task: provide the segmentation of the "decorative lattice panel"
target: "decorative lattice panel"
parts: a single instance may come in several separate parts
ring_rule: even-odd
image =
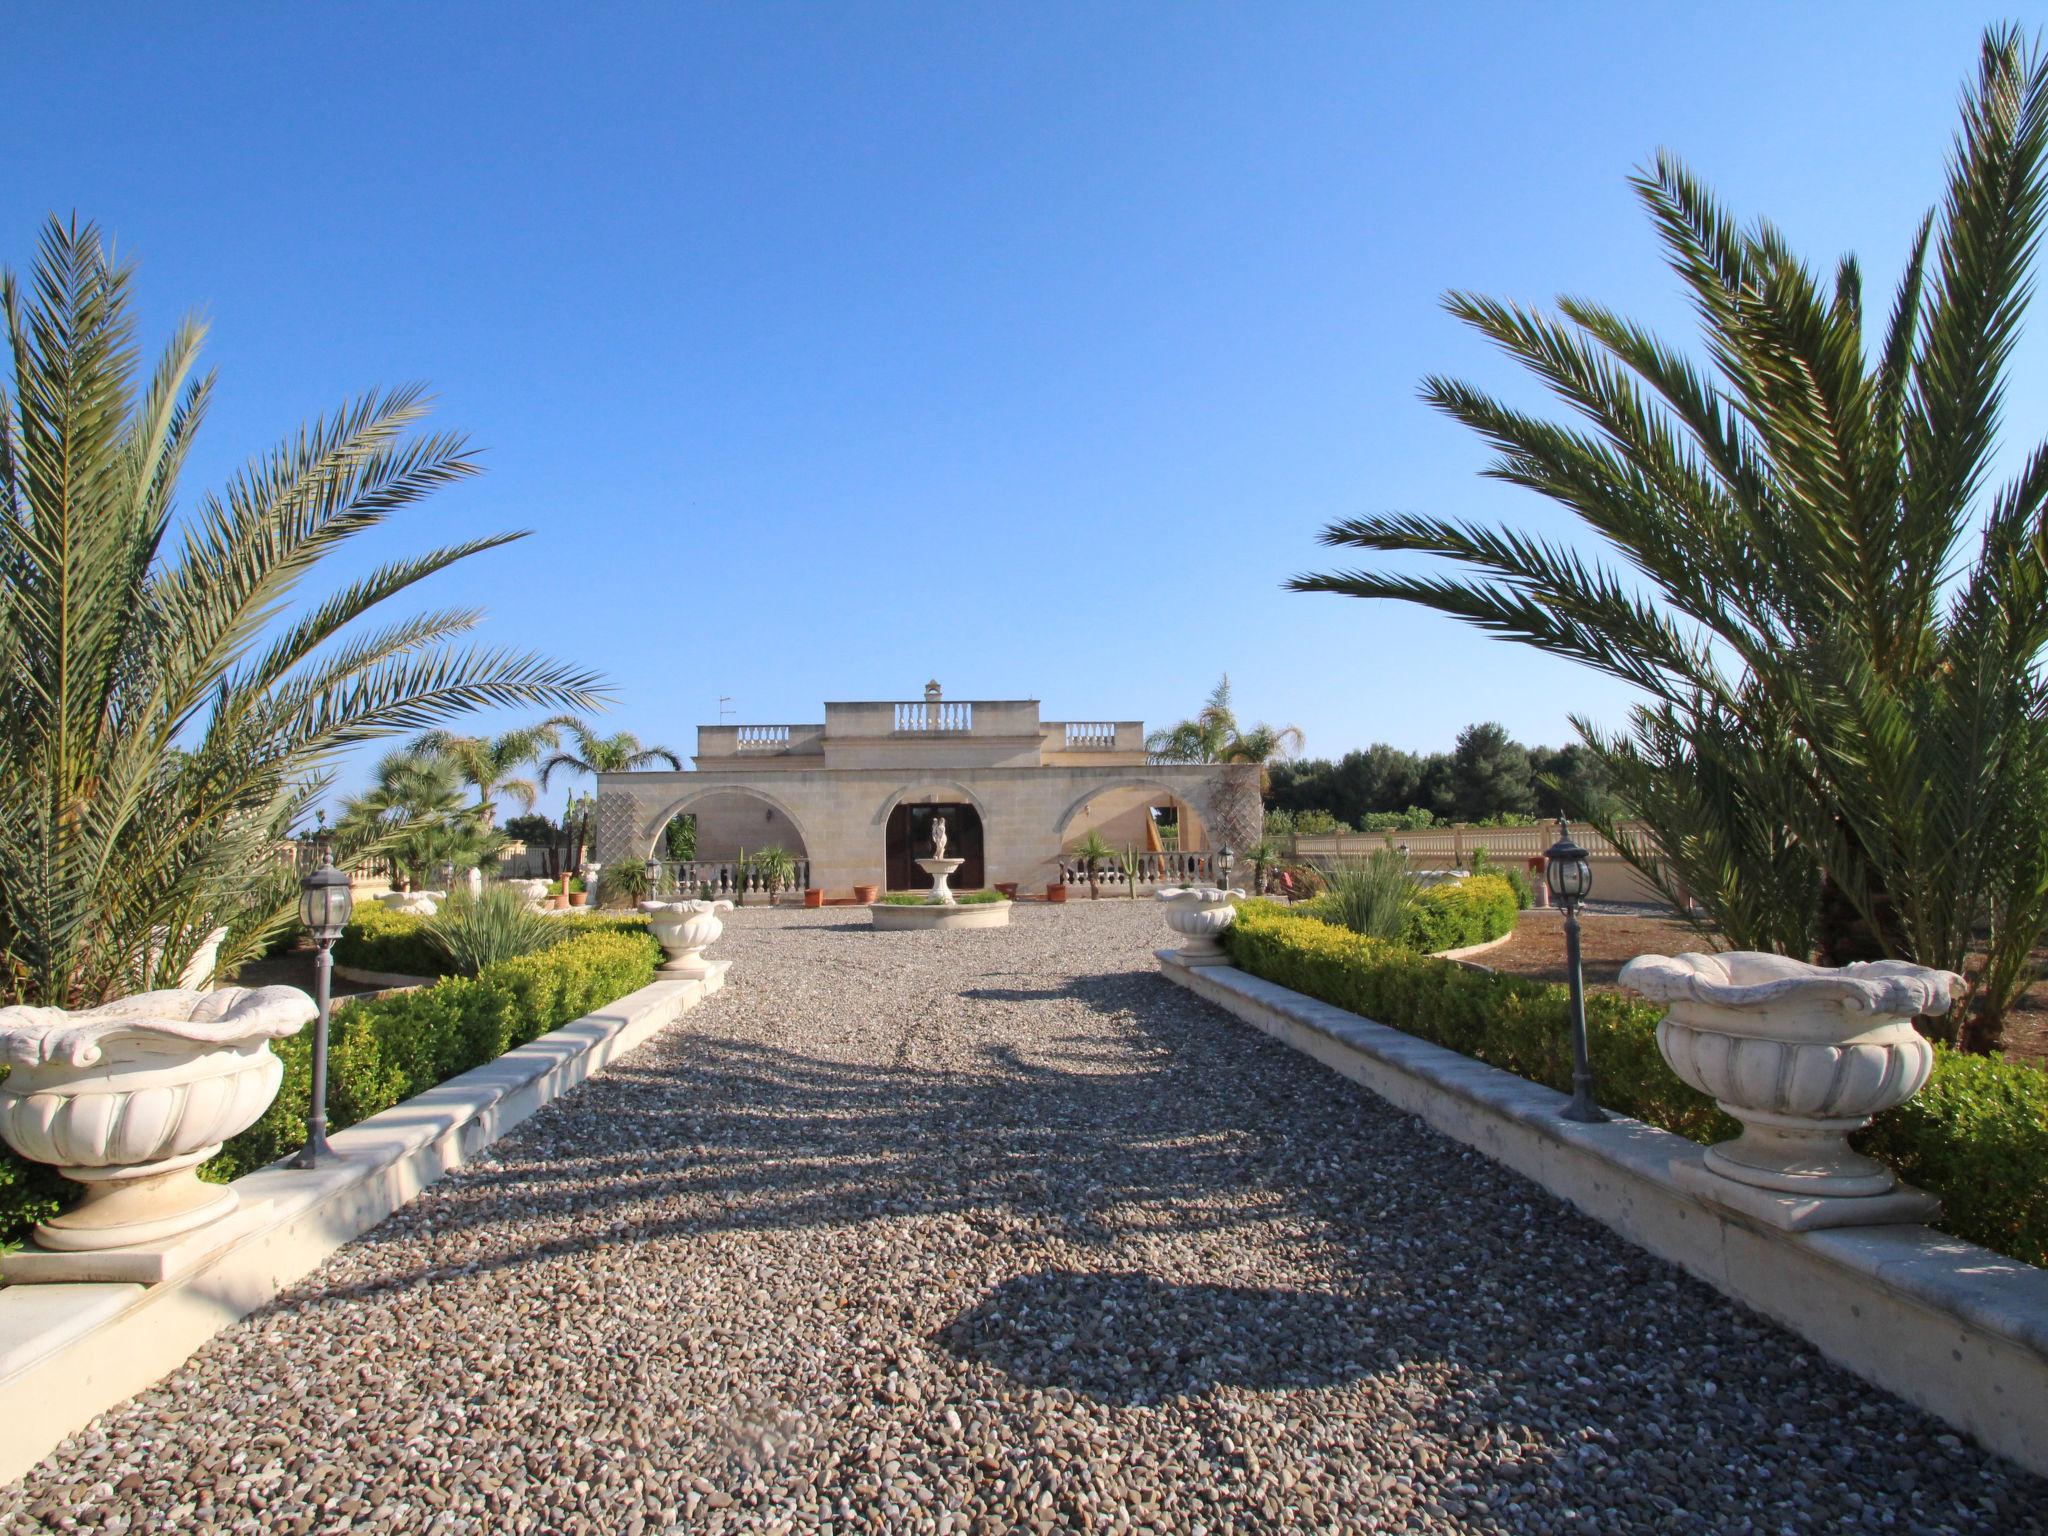
[[[636,824],[638,817],[634,797],[627,792],[606,790],[600,793],[597,804],[594,831],[595,857],[604,864],[637,862],[645,857],[646,849],[639,845]]]
[[[1263,834],[1264,814],[1258,765],[1233,764],[1220,767],[1209,793],[1206,821],[1211,829],[1211,842],[1227,843],[1240,853],[1254,845]]]

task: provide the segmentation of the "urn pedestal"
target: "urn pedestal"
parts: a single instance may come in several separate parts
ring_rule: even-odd
[[[1661,1055],[1684,1082],[1710,1096],[1743,1126],[1740,1136],[1707,1149],[1701,1162],[1679,1164],[1674,1175],[1696,1194],[1788,1230],[1931,1220],[1938,1208],[1932,1196],[1902,1184],[1887,1166],[1853,1151],[1846,1138],[1876,1115],[1906,1102],[1928,1080],[1933,1048],[1910,1022],[1917,1015],[1946,1013],[1963,984],[1961,976],[1888,960],[1828,969],[1773,954],[1638,956],[1619,973],[1621,987],[1669,1007],[1656,1035]]]
[[[649,914],[651,932],[668,957],[657,973],[671,979],[707,979],[713,972],[717,964],[706,960],[703,952],[723,934],[720,914],[734,910],[730,900],[642,901],[639,909]]]
[[[11,1069],[0,1089],[0,1135],[21,1157],[48,1164],[87,1189],[79,1204],[34,1228],[34,1243],[48,1253],[85,1254],[165,1243],[227,1217],[239,1204],[234,1188],[200,1181],[196,1169],[265,1112],[279,1089],[283,1068],[268,1042],[296,1033],[317,1014],[313,1000],[293,987],[203,991],[176,989],[145,993],[81,1012],[31,1007],[0,1008],[0,1053]],[[34,1273],[33,1254],[23,1253],[7,1263],[8,1279],[90,1278],[74,1270],[50,1275]]]
[[[1194,966],[1229,964],[1229,957],[1222,944],[1222,935],[1237,915],[1232,902],[1245,896],[1244,890],[1212,887],[1166,887],[1155,892],[1155,899],[1163,905],[1168,926],[1185,940],[1174,956],[1183,964]]]
[[[934,881],[926,903],[933,905],[955,905],[955,898],[949,886],[950,877],[966,862],[963,858],[947,857],[928,857],[916,859],[916,863]]]

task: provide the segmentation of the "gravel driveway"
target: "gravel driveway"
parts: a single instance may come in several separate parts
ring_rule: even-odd
[[[2044,1532],[2048,1490],[1525,1184],[1157,977],[1149,950],[1167,937],[1149,904],[1019,906],[1007,931],[876,935],[845,909],[737,913],[718,951],[736,962],[725,993],[416,1201],[263,1312],[224,1332],[169,1381],[81,1432],[0,1500],[0,1530],[477,1532],[1254,1530]]]

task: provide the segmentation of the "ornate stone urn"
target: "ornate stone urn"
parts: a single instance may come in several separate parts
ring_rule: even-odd
[[[1155,899],[1164,905],[1167,924],[1185,940],[1175,955],[1185,965],[1213,965],[1229,963],[1220,938],[1236,917],[1233,899],[1243,899],[1246,893],[1242,889],[1202,886],[1162,888],[1155,893]]]
[[[659,971],[662,975],[683,979],[704,979],[711,974],[714,963],[703,959],[703,952],[723,934],[720,914],[734,909],[733,901],[723,900],[642,901],[639,909],[649,914],[651,931],[669,958]]]
[[[200,1182],[195,1169],[264,1113],[279,1090],[283,1068],[268,1042],[294,1034],[317,1015],[313,1000],[295,987],[154,991],[81,1012],[35,1007],[0,1008],[0,1056],[12,1069],[0,1088],[0,1135],[21,1157],[55,1166],[64,1177],[87,1185],[82,1203],[34,1229],[35,1241],[46,1250],[84,1252],[160,1241],[217,1220],[237,1208],[234,1188]]]
[[[378,895],[374,899],[388,910],[398,914],[428,917],[436,915],[439,903],[447,899],[447,891],[437,889],[402,892],[395,891]]]
[[[1947,1013],[1964,978],[1899,961],[1865,962],[1835,970],[1765,953],[1737,952],[1717,955],[1639,956],[1621,970],[1619,985],[1670,1009],[1658,1028],[1659,1051],[1682,1080],[1712,1097],[1744,1126],[1741,1136],[1707,1149],[1703,1163],[1681,1162],[1674,1174],[1694,1192],[1789,1229],[1928,1220],[1936,1210],[1934,1198],[1900,1183],[1889,1168],[1850,1149],[1845,1138],[1878,1114],[1907,1101],[1928,1080],[1933,1048],[1911,1025],[1915,1015]]]

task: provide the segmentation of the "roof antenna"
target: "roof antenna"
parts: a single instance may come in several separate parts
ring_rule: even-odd
[[[732,703],[732,696],[720,696],[718,702],[719,724],[724,724],[729,716],[736,712],[730,707]]]

